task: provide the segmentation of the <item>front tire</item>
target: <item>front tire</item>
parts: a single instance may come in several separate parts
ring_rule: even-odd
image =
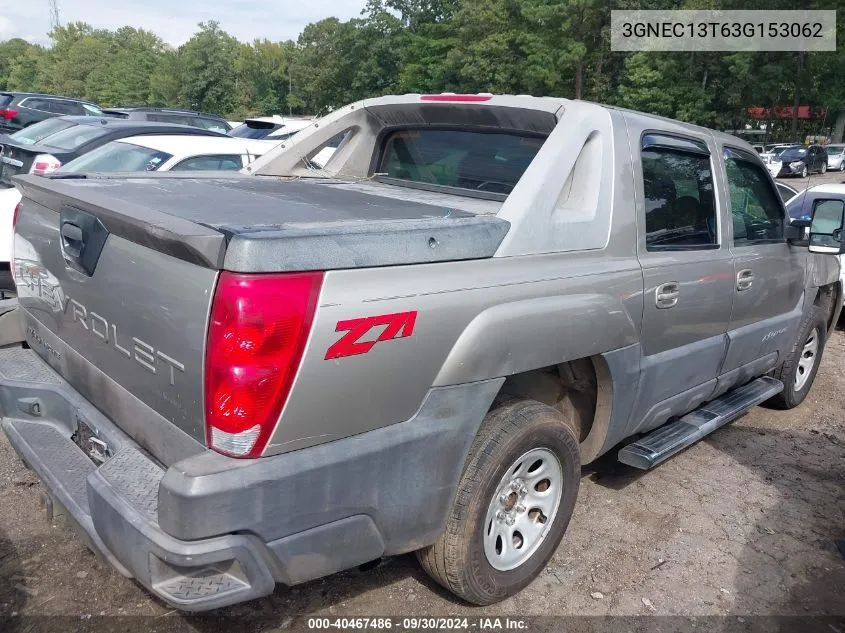
[[[845,171],[845,160],[844,160],[840,162],[839,167],[839,171]]]
[[[808,176],[808,169],[806,165],[802,168],[801,174],[801,178],[807,178]]]
[[[813,306],[812,310],[803,320],[794,344],[785,362],[772,375],[783,382],[784,388],[782,392],[767,401],[767,405],[777,409],[787,410],[796,407],[802,403],[811,389],[818,371],[822,358],[827,330],[827,322],[819,306]]]
[[[828,163],[824,162],[821,167],[821,174],[825,174],[827,170],[827,164]]]
[[[532,400],[515,399],[506,401],[488,413],[473,443],[444,532],[433,545],[417,552],[417,557],[424,570],[438,583],[466,601],[478,605],[492,604],[517,593],[537,577],[554,553],[568,525],[575,505],[580,479],[580,458],[577,439],[571,426],[556,409]]]

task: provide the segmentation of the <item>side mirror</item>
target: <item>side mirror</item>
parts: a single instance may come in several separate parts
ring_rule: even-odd
[[[820,200],[816,203],[810,228],[809,247],[810,252],[829,254],[845,254],[845,240],[843,240],[843,229],[845,229],[845,203],[841,200]]]

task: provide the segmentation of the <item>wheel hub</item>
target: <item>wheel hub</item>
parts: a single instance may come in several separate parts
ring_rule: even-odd
[[[489,505],[483,533],[485,554],[489,563],[496,569],[503,571],[514,569],[530,558],[545,538],[556,516],[563,486],[563,472],[557,457],[547,449],[535,449],[524,454],[509,467],[501,480]]]

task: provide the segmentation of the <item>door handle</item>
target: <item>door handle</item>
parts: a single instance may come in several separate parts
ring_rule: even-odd
[[[751,288],[754,280],[754,275],[752,269],[745,269],[737,272],[736,282],[736,286],[738,291],[743,291],[747,290]]]
[[[680,292],[680,283],[672,281],[662,284],[655,289],[655,304],[658,309],[665,309],[674,307],[678,303]]]

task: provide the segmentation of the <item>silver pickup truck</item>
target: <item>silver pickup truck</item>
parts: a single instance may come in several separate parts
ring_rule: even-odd
[[[344,106],[264,156],[241,175],[17,177],[23,197],[17,216],[14,268],[26,341],[21,348],[0,351],[3,428],[21,458],[44,482],[47,509],[67,514],[93,549],[172,606],[200,611],[268,595],[277,583],[298,584],[386,556],[412,551],[435,581],[471,603],[488,604],[516,593],[536,577],[559,545],[575,507],[581,466],[612,450],[633,468],[649,469],[760,403],[787,409],[799,405],[812,387],[827,337],[841,311],[842,202],[819,200],[809,221],[790,224],[772,179],[752,148],[734,137],[656,117],[579,101],[535,97],[443,94],[384,97]],[[326,164],[310,160],[328,147],[335,148]]]

